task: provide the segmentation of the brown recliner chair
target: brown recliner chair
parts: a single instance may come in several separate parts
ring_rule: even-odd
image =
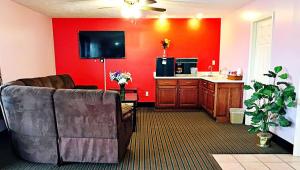
[[[64,90],[60,89],[55,92],[54,97],[55,114],[56,114],[59,142],[59,148],[61,157],[63,162],[83,162],[106,163],[118,163],[125,155],[132,133],[132,120],[131,116],[127,117],[123,117],[121,109],[121,104],[119,95],[117,92],[109,91],[105,92],[99,91],[73,90]]]

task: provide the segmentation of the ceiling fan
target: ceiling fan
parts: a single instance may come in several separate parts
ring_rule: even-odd
[[[142,10],[149,11],[164,12],[167,10],[164,8],[155,7],[149,6],[149,5],[157,3],[157,1],[155,0],[124,0],[124,3],[130,6],[139,5],[140,5],[140,9]]]
[[[148,6],[157,3],[157,1],[155,0],[122,0],[122,4],[124,5],[119,6],[122,8],[123,6],[131,8],[132,7],[138,7],[140,11],[141,10],[148,11],[164,12],[167,10],[164,8],[160,8],[158,7]],[[102,7],[97,8],[99,9],[103,9],[118,8],[115,6],[106,6]],[[86,1],[94,1],[92,0],[70,0],[71,2]]]

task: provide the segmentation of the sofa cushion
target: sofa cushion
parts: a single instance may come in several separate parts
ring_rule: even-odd
[[[46,77],[49,78],[53,87],[57,89],[63,89],[67,88],[65,86],[65,84],[63,80],[60,76],[52,75],[54,76],[50,76]]]
[[[43,84],[40,78],[28,78],[26,79],[20,79],[20,81],[21,81],[27,86],[32,86],[43,87]]]
[[[122,118],[125,119],[131,116],[133,111],[133,104],[131,103],[123,103],[121,104],[122,114]]]
[[[65,74],[63,75],[59,75],[59,77],[61,77],[64,82],[64,85],[66,89],[73,89],[75,86],[74,82],[70,76],[70,75]]]
[[[49,77],[41,77],[40,79],[43,85],[43,87],[50,87],[54,88],[54,86],[53,86]]]

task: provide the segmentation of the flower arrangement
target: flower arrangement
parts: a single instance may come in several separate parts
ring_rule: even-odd
[[[117,72],[110,72],[110,77],[111,81],[116,81],[119,85],[123,85],[128,84],[128,81],[132,81],[132,78],[130,73],[128,72],[123,72],[123,73],[119,71],[115,71]]]
[[[169,48],[170,44],[170,40],[166,38],[162,40],[161,43],[164,50],[167,50],[165,49]]]

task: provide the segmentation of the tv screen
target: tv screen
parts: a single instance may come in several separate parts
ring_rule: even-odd
[[[80,52],[80,58],[87,59],[111,58],[125,58],[125,36],[124,31],[81,31],[79,32]]]

